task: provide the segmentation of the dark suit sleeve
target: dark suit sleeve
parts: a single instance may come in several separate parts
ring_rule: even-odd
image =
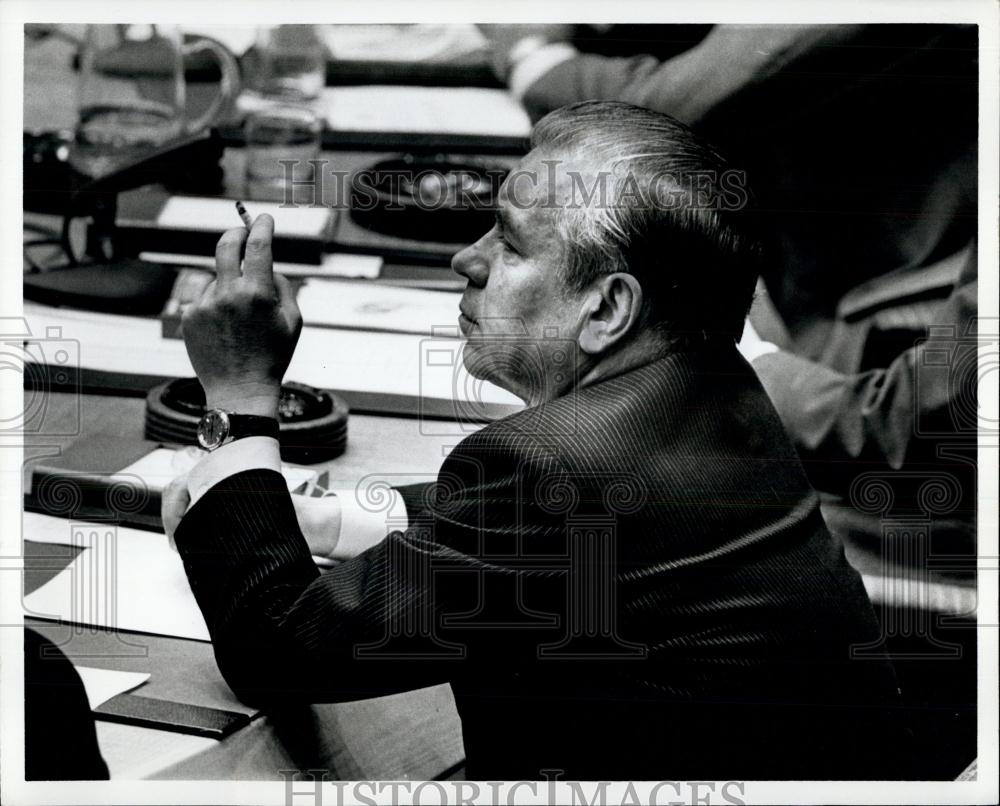
[[[409,522],[414,522],[422,511],[426,508],[426,503],[428,492],[432,488],[432,483],[427,482],[399,486],[394,488],[399,494],[405,506]]]
[[[756,26],[718,25],[698,45],[663,63],[651,56],[613,58],[584,54],[557,65],[529,87],[524,97],[524,104],[533,117],[539,117],[556,108],[581,100],[620,100],[664,112],[688,124],[694,124],[717,105],[768,79],[802,56],[820,47],[833,45],[853,35],[858,26]]]
[[[844,495],[862,462],[868,467],[897,469],[939,460],[938,447],[969,436],[969,417],[976,412],[976,372],[977,340],[974,328],[977,309],[977,274],[974,254],[959,278],[956,287],[927,331],[928,336],[893,360],[888,367],[848,376],[783,350],[759,357],[752,363],[806,465],[811,479],[820,490]]]
[[[185,516],[175,536],[194,593],[208,624],[220,670],[240,699],[260,703],[288,698],[311,702],[353,700],[448,682],[476,665],[493,663],[502,656],[506,664],[533,657],[537,640],[546,640],[540,632],[476,630],[476,623],[502,618],[479,596],[495,577],[504,583],[520,575],[531,576],[555,597],[557,580],[550,574],[527,571],[483,560],[478,548],[491,520],[495,535],[514,534],[513,508],[519,463],[512,458],[466,456],[465,465],[452,455],[440,474],[439,505],[418,515],[405,533],[396,531],[380,544],[321,575],[312,561],[282,477],[274,471],[254,470],[231,476],[207,492]],[[446,618],[472,613],[464,628],[443,629]],[[552,474],[542,462],[537,472]]]

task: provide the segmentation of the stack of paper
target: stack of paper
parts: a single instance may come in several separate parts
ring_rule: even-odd
[[[528,137],[531,129],[530,119],[520,103],[504,90],[468,87],[451,88],[382,85],[377,86],[329,87],[324,90],[319,103],[319,110],[330,130],[337,131],[366,132],[395,132],[517,137]]]
[[[184,196],[170,196],[158,216],[156,222],[158,226],[168,229],[208,231],[221,233],[228,229],[244,226],[235,208],[235,201],[230,199]],[[264,213],[271,215],[275,223],[275,237],[323,239],[331,216],[330,209],[319,207],[285,207],[273,202],[254,201],[246,203],[246,209],[252,220]]]
[[[342,328],[416,334],[431,336],[446,331],[454,337],[461,293],[434,291],[364,283],[347,282],[315,278],[307,281],[298,294],[297,301],[305,323],[311,325],[323,325]]]

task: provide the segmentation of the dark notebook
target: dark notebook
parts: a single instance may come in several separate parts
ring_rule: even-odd
[[[59,456],[41,458],[33,465],[29,488],[25,494],[25,509],[64,518],[77,518],[85,520],[114,520],[123,525],[155,530],[161,530],[161,493],[143,483],[136,477],[114,477],[122,470],[162,445],[157,442],[98,433],[77,440]]]

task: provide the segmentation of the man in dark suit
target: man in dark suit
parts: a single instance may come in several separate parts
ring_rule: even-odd
[[[457,255],[452,266],[469,281],[460,306],[467,369],[522,396],[528,407],[465,438],[445,460],[435,486],[405,493],[407,525],[325,573],[318,572],[281,476],[266,425],[244,422],[249,433],[203,458],[202,481],[172,488],[164,512],[211,632],[220,669],[240,697],[275,707],[286,701],[354,700],[449,681],[461,716],[471,778],[537,778],[557,769],[567,778],[868,778],[900,775],[876,749],[904,741],[893,671],[879,651],[879,633],[864,588],[824,526],[813,491],[762,387],[736,348],[758,270],[752,220],[736,176],[714,151],[674,119],[626,104],[590,102],[555,112],[535,127],[532,151],[501,188],[495,228]],[[232,230],[219,242],[217,283],[185,314],[184,337],[211,408],[272,419],[300,322],[289,287],[271,272],[270,220],[262,216],[250,231]],[[269,439],[270,460],[238,446]]]
[[[823,513],[832,529],[873,566],[883,547],[885,518],[922,517],[934,522],[931,554],[952,558],[936,568],[971,579],[973,575],[976,532],[976,416],[975,351],[989,334],[977,331],[977,271],[973,241],[977,231],[978,30],[975,25],[933,24],[748,25],[721,24],[681,52],[663,57],[649,54],[654,41],[691,37],[682,27],[653,25],[618,44],[632,52],[616,58],[576,50],[561,26],[487,26],[498,69],[534,116],[582,99],[624,100],[673,116],[741,158],[761,207],[772,211],[772,257],[761,269],[774,315],[761,334],[774,344],[764,351],[751,344],[743,351],[755,368],[803,460],[811,484],[830,497]],[[876,513],[865,506],[870,484],[890,485],[896,506]],[[947,500],[928,508],[917,505],[921,484],[948,486]],[[922,558],[925,549],[902,553]]]

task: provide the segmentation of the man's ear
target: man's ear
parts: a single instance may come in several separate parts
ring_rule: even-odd
[[[643,305],[643,294],[639,282],[633,275],[626,273],[615,273],[599,279],[587,293],[582,311],[583,320],[578,339],[579,347],[586,353],[594,355],[605,352],[630,333],[634,335]]]

